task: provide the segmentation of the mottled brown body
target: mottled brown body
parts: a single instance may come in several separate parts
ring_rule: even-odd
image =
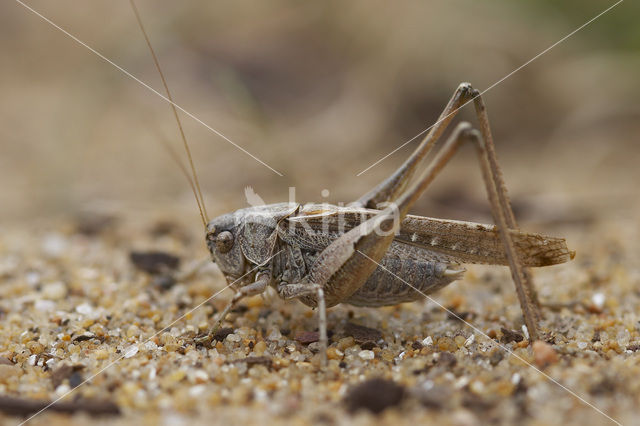
[[[374,307],[391,305],[418,300],[431,293],[462,277],[464,271],[460,263],[508,264],[495,226],[466,222],[407,215],[400,225],[400,229],[378,266],[364,284],[344,300],[338,300],[331,293],[324,291],[328,308],[340,303]],[[297,206],[295,212],[279,222],[277,242],[274,247],[279,253],[273,260],[271,287],[276,288],[283,283],[301,282],[317,259],[318,254],[344,233],[377,214],[376,210],[320,204]],[[569,260],[570,254],[563,239],[519,232],[511,232],[521,260],[527,266],[544,266],[560,263]],[[292,208],[287,204],[275,204],[263,208],[273,213],[278,211],[287,212]],[[256,207],[234,213],[247,219],[255,215]],[[317,303],[313,295],[299,298],[303,303],[315,307]],[[245,266],[250,269],[257,265],[251,264]]]

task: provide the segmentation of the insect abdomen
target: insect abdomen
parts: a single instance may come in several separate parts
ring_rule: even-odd
[[[364,306],[373,307],[393,305],[423,299],[425,295],[438,290],[461,277],[464,271],[463,269],[454,269],[451,265],[435,261],[415,260],[386,256],[381,262],[379,266],[360,289],[343,302],[358,306]]]

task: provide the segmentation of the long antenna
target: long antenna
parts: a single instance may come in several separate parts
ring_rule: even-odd
[[[171,94],[157,57],[143,24],[134,0],[129,0],[140,28],[151,53],[153,60],[158,71],[166,93],[168,98],[171,102],[170,104],[180,132],[184,148],[187,155],[193,180],[188,179],[194,193],[205,228],[209,220],[196,171],[191,154],[180,119]],[[169,149],[171,155],[178,163],[183,172],[186,172],[184,165],[180,162],[176,153],[171,149]],[[188,177],[188,172],[184,174]]]
[[[192,179],[186,167],[183,163],[178,154],[167,140],[161,137],[159,139],[163,146],[175,162],[179,167],[182,173],[186,179],[195,197],[203,224],[206,228],[208,221],[205,217],[201,204],[197,196],[196,188]]]

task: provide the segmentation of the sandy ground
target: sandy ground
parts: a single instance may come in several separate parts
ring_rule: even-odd
[[[266,421],[293,423],[367,423],[374,419],[391,424],[436,421],[447,424],[509,423],[546,424],[610,424],[600,410],[623,424],[634,424],[639,395],[637,354],[640,349],[638,256],[640,231],[637,221],[624,220],[565,226],[565,235],[578,254],[571,263],[536,270],[536,280],[545,309],[543,328],[548,345],[533,349],[520,329],[522,319],[507,268],[470,266],[465,278],[435,295],[436,301],[466,319],[468,326],[431,301],[380,309],[363,309],[341,306],[329,311],[330,361],[326,372],[318,368],[315,341],[316,314],[297,302],[285,303],[272,294],[247,300],[229,318],[213,349],[195,346],[193,336],[206,329],[214,313],[222,309],[231,293],[213,265],[191,278],[171,282],[167,273],[150,274],[131,263],[130,252],[151,249],[179,257],[184,272],[203,251],[201,239],[185,223],[165,218],[82,218],[77,220],[33,224],[35,228],[15,226],[1,230],[0,387],[3,395],[42,401],[61,397],[77,409],[92,403],[109,412],[117,409],[120,414],[106,418],[90,417],[94,422],[192,424],[239,422],[262,425]],[[48,410],[35,418],[33,424],[66,423],[70,417]],[[371,378],[386,378],[401,387],[400,392],[386,383],[364,383],[374,389],[354,390],[354,386]],[[88,422],[87,414],[76,414],[70,419],[79,425]],[[376,415],[365,407],[382,408],[387,404],[391,407]],[[9,425],[25,417],[2,416]],[[137,264],[148,269],[155,265],[143,262]],[[219,295],[200,307],[213,294]]]

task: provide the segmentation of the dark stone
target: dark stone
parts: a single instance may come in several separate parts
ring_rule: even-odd
[[[42,411],[47,410],[70,414],[81,412],[87,413],[92,416],[119,415],[120,413],[119,407],[111,401],[90,399],[82,398],[67,402],[63,401],[33,400],[7,396],[0,396],[0,411],[9,415],[24,417],[34,413],[38,413]]]
[[[247,312],[250,309],[245,305],[239,305],[230,310],[233,313],[239,314],[241,315]]]
[[[65,379],[69,379],[69,383],[71,387],[76,387],[71,384],[71,376],[75,374],[79,374],[78,372],[82,370],[85,367],[81,365],[75,365],[63,364],[53,371],[50,376],[54,389],[63,383]],[[82,382],[82,378],[80,375],[80,383]],[[75,377],[74,381],[78,379]]]
[[[157,251],[140,252],[136,251],[132,251],[130,254],[130,260],[137,268],[151,274],[165,273],[168,271],[175,270],[179,267],[180,261],[179,257],[173,255],[168,253]]]
[[[117,221],[114,216],[95,214],[86,214],[77,218],[76,225],[76,231],[81,234],[88,236],[95,236],[110,228],[113,228]]]
[[[480,412],[485,412],[490,409],[495,405],[495,402],[487,398],[482,397],[473,393],[469,391],[464,391],[462,398],[462,405],[472,410]]]
[[[360,344],[371,341],[375,342],[379,340],[383,337],[382,333],[379,330],[356,324],[350,322],[345,325],[344,331],[344,335],[353,337],[356,343]]]
[[[82,334],[76,336],[72,339],[74,343],[76,342],[80,342],[90,340],[96,337],[95,336],[94,334],[89,332],[86,332]]]
[[[174,286],[176,282],[176,280],[172,275],[164,274],[159,276],[158,276],[153,279],[153,286],[157,287],[162,290],[167,290]]]
[[[616,379],[611,377],[603,377],[595,384],[590,387],[589,392],[593,395],[610,395],[614,394],[618,386],[618,383]]]
[[[492,366],[496,366],[498,364],[504,359],[504,352],[501,350],[495,350],[490,354],[489,359],[489,361]]]
[[[368,342],[365,342],[360,345],[362,350],[371,350],[377,347],[377,345],[375,342],[371,341],[366,341]]]
[[[445,351],[443,352],[439,352],[438,359],[437,357],[436,364],[439,366],[446,367],[446,368],[455,366],[457,362],[456,356],[451,353],[452,352]]]
[[[463,311],[465,312],[458,312],[454,310],[451,308],[447,308],[447,318],[448,320],[457,321],[466,321],[472,319],[473,315],[471,312]]]
[[[507,329],[508,328],[501,327],[501,331],[503,335],[500,340],[502,343],[519,342],[523,341],[524,340],[524,336],[520,333],[516,331]]]
[[[71,374],[68,379],[69,381],[69,385],[72,389],[80,385],[84,380],[83,376],[78,372],[76,371]]]
[[[295,340],[302,344],[306,345],[315,342],[319,341],[319,332],[313,331],[300,331],[295,334],[294,339]]]
[[[221,328],[214,334],[213,339],[213,340],[218,341],[223,341],[228,335],[233,333],[235,329],[228,327],[224,327],[226,328]]]
[[[344,399],[344,403],[346,404],[348,411],[353,412],[363,409],[378,414],[390,407],[399,405],[402,401],[405,395],[405,388],[394,381],[378,378],[368,380],[357,385],[350,389]]]

